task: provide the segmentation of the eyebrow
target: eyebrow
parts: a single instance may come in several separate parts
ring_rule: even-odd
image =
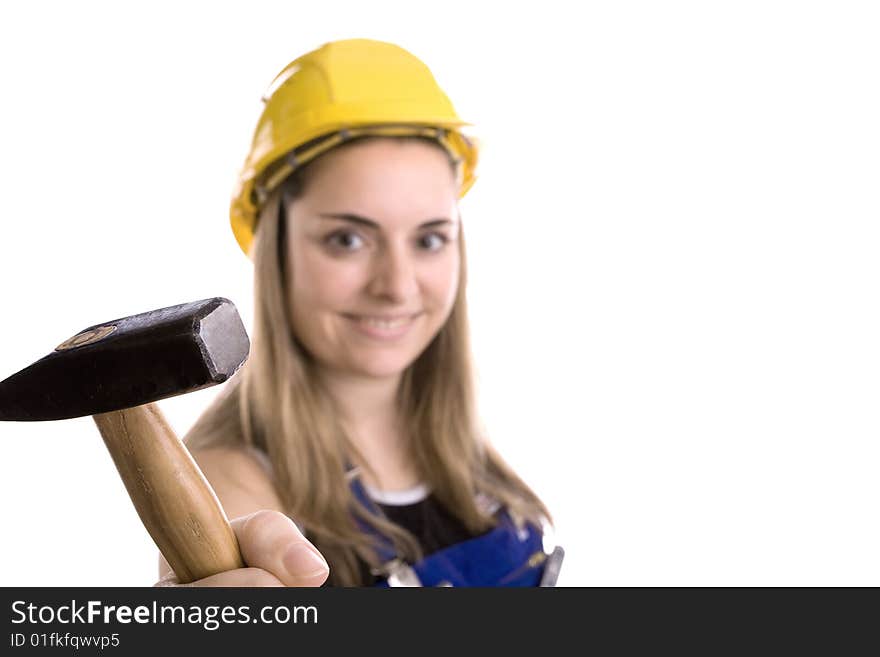
[[[379,223],[366,217],[351,213],[321,213],[317,215],[323,218],[344,220],[361,225],[379,231],[381,227]],[[453,223],[449,218],[436,218],[426,221],[419,225],[419,229]]]

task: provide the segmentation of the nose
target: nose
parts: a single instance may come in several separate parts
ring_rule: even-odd
[[[417,289],[416,264],[412,255],[404,245],[392,244],[383,245],[376,256],[369,288],[370,293],[376,296],[385,298],[396,303],[404,303],[414,295]]]

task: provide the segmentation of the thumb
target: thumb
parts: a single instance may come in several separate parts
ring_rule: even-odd
[[[307,587],[320,586],[329,576],[329,567],[326,561],[314,546],[305,538],[290,518],[281,512],[272,510],[261,510],[246,516],[234,519],[230,523],[237,537],[243,559],[248,566],[262,569],[272,574],[286,586]]]

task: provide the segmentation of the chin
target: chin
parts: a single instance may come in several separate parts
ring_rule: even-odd
[[[354,371],[371,378],[387,378],[399,376],[414,362],[417,356],[409,358],[364,358],[351,368]]]
[[[408,362],[404,364],[377,364],[373,365],[365,364],[361,364],[355,371],[366,377],[380,379],[391,378],[399,376],[406,370],[410,363]]]

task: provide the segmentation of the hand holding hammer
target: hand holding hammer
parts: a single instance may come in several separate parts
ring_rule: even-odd
[[[246,359],[250,343],[235,306],[225,298],[213,298],[144,313],[91,326],[59,345],[52,353],[0,383],[0,420],[27,421],[55,420],[92,415],[142,521],[181,583],[199,581],[223,586],[259,583],[259,578],[241,576],[255,568],[269,571],[277,583],[292,583],[278,549],[284,542],[306,542],[291,520],[278,512],[259,512],[230,524],[214,491],[191,456],[153,402],[223,382],[233,375]]]

